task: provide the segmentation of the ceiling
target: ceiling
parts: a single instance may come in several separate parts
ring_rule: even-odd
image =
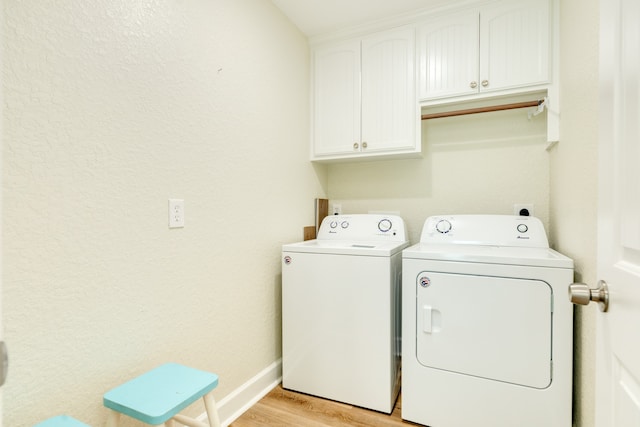
[[[451,4],[451,0],[271,0],[306,36],[313,36],[335,30],[378,20],[420,9],[424,9],[446,4]]]

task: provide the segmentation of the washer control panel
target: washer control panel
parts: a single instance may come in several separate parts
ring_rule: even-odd
[[[549,247],[544,226],[538,218],[531,217],[504,215],[449,215],[445,216],[434,216],[427,218],[424,224],[421,237],[421,243],[442,244],[467,244],[501,246],[513,246],[543,248]]]
[[[443,234],[448,233],[451,231],[452,227],[451,222],[446,219],[441,219],[436,223],[435,227],[438,232]]]
[[[404,223],[401,217],[394,215],[364,214],[355,214],[353,215],[335,215],[325,217],[319,229],[317,239],[320,240],[342,240],[365,241],[374,241],[378,240],[387,241],[407,241],[407,235]]]

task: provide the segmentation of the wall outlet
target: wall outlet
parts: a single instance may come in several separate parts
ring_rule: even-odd
[[[535,216],[534,213],[534,205],[532,204],[514,204],[513,207],[514,211],[514,215],[521,216]]]
[[[332,204],[332,208],[331,213],[333,215],[338,215],[342,214],[342,209],[340,204]]]
[[[169,207],[168,211],[169,217],[169,228],[181,228],[185,226],[185,222],[184,199],[169,199]]]

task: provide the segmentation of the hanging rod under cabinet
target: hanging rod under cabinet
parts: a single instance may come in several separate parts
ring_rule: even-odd
[[[535,101],[531,101],[498,105],[494,106],[481,107],[468,109],[444,112],[425,114],[421,116],[422,121],[436,118],[440,118],[474,114],[479,113],[499,111],[513,109],[532,107],[538,107],[546,101],[544,100],[537,100]]]

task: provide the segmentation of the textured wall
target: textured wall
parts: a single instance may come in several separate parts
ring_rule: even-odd
[[[430,215],[449,214],[513,214],[513,203],[534,203],[536,215],[547,225],[549,210],[549,162],[546,147],[546,115],[540,115],[528,120],[528,109],[514,110],[430,120],[422,123],[423,159],[380,161],[376,162],[336,164],[329,167],[329,197],[342,204],[343,213],[365,213],[369,211],[398,211],[407,224],[412,242],[417,242],[425,219]]]
[[[561,21],[561,141],[552,152],[551,159],[551,234],[558,243],[558,249],[575,260],[575,279],[595,286],[597,279],[596,265],[597,219],[597,154],[598,132],[598,52],[599,0],[562,0],[560,13]],[[595,423],[594,413],[595,399],[595,315],[597,307],[592,305],[588,307],[576,307],[574,344],[575,350],[574,381],[574,422],[577,427],[593,427]]]
[[[313,197],[325,196],[326,170],[308,163],[308,47],[300,33],[266,0],[112,0],[32,1],[4,0],[3,79],[6,106],[3,115],[3,301],[5,337],[10,349],[11,372],[4,390],[4,426],[30,426],[45,417],[65,412],[97,427],[105,421],[100,396],[111,387],[143,371],[170,360],[217,372],[222,378],[215,397],[221,398],[280,357],[280,243],[302,239],[302,227],[313,223]],[[167,198],[185,199],[186,228],[167,229]]]

